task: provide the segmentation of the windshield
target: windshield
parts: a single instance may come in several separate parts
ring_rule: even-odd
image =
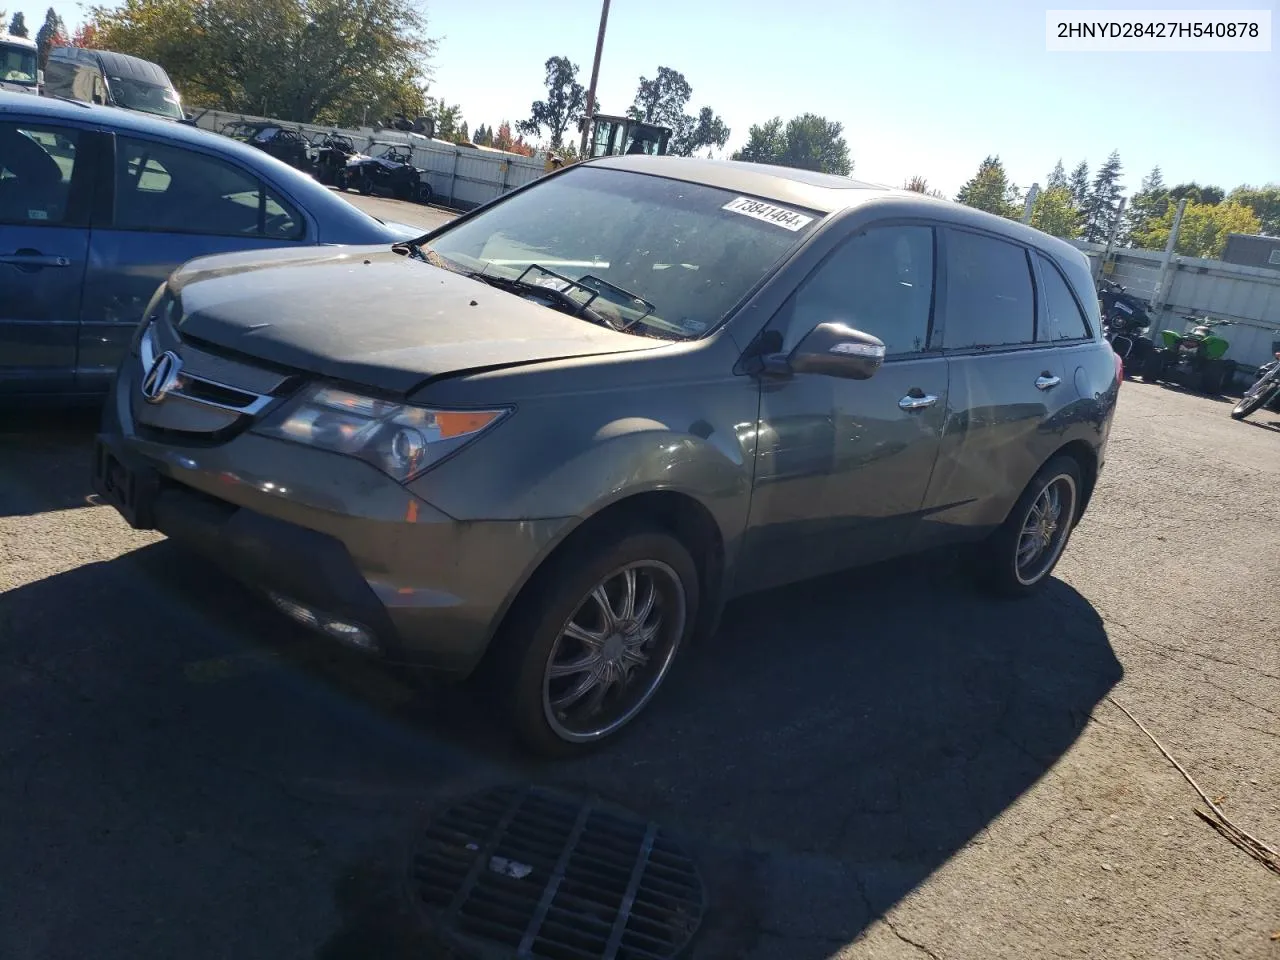
[[[132,79],[111,76],[109,83],[111,94],[117,105],[129,109],[153,114],[175,119],[183,119],[184,115],[181,109],[177,94],[171,89],[161,86]]]
[[[754,285],[817,225],[821,215],[742,197],[730,191],[653,176],[583,166],[516,195],[431,239],[431,249],[461,268],[514,281],[532,265],[576,281],[597,279],[646,301],[643,305],[616,307],[621,324],[637,323],[638,332],[674,338],[694,338],[715,327]]]
[[[29,48],[7,45],[0,45],[0,80],[26,86],[34,86],[37,81],[37,68],[36,51]]]

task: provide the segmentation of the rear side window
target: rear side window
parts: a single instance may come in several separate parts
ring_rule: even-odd
[[[78,204],[72,190],[73,177],[76,170],[80,133],[71,129],[28,124],[0,123],[0,223],[39,226],[59,226],[80,225],[84,218],[83,202]]]
[[[292,240],[303,237],[304,225],[301,216],[259,179],[235,166],[204,154],[163,143],[119,137],[117,141],[115,180],[116,187],[114,225],[119,229]]]
[[[947,278],[944,347],[951,349],[986,348],[1034,343],[1035,338],[1035,300],[1029,262],[1022,247],[986,236],[949,229],[946,240],[946,268]]]
[[[1088,338],[1090,334],[1086,320],[1065,279],[1055,264],[1043,255],[1037,254],[1039,260],[1044,302],[1044,313],[1047,329],[1041,333],[1040,340],[1075,340]]]

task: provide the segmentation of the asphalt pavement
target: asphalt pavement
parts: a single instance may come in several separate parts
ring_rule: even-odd
[[[1280,415],[1231,422],[1226,403],[1159,386],[1125,383],[1102,483],[1051,584],[1034,600],[995,603],[973,589],[955,557],[896,563],[773,592],[734,604],[718,634],[686,652],[644,719],[615,745],[566,764],[531,763],[512,749],[490,703],[467,691],[426,688],[291,625],[211,566],[86,499],[91,415],[7,415],[0,424],[0,951],[4,960],[287,960],[400,960],[441,955],[404,901],[405,863],[425,819],[446,800],[495,783],[532,782],[596,792],[660,823],[697,857],[711,898],[694,960],[858,958],[1280,958],[1280,879],[1195,817],[1196,793],[1112,699],[1136,715],[1242,828],[1280,846]]]

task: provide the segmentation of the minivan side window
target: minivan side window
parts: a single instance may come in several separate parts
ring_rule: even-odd
[[[793,296],[790,317],[783,349],[788,352],[820,322],[839,322],[882,339],[888,356],[916,353],[928,348],[933,289],[934,251],[932,228],[926,226],[896,225],[871,228],[842,242],[802,284]]]
[[[1048,329],[1041,332],[1040,340],[1072,340],[1087,339],[1090,335],[1087,322],[1066,280],[1057,266],[1044,255],[1037,253],[1042,281],[1044,312]]]
[[[116,153],[114,226],[118,229],[293,240],[302,238],[305,229],[302,217],[261,180],[233,165],[198,152],[162,143],[118,136]]]
[[[0,122],[0,223],[36,226],[84,226],[87,208],[83,198],[78,202],[72,187],[81,135],[77,130],[22,122]]]
[[[1020,246],[987,236],[960,230],[948,230],[946,240],[946,275],[947,279],[944,344],[947,349],[970,349],[1035,343],[1035,301],[1030,266],[1026,252]]]

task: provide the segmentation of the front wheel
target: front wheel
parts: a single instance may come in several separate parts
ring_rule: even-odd
[[[544,756],[566,756],[612,737],[639,715],[657,691],[695,621],[699,598],[698,571],[687,549],[671,535],[655,530],[638,530],[592,549],[572,550],[541,573],[527,600],[512,610],[494,651],[501,695],[508,701],[515,731],[527,747]]]
[[[1065,548],[1076,520],[1082,485],[1079,465],[1072,457],[1057,456],[1044,465],[1026,488],[1002,525],[986,543],[987,563],[982,570],[987,586],[995,592],[1007,596],[1026,596],[1049,578]]]
[[[1162,350],[1155,348],[1143,359],[1139,374],[1146,383],[1157,383],[1164,372],[1164,355]]]
[[[1272,397],[1280,398],[1280,388],[1255,385],[1235,406],[1231,412],[1232,419],[1242,420],[1261,407]]]

